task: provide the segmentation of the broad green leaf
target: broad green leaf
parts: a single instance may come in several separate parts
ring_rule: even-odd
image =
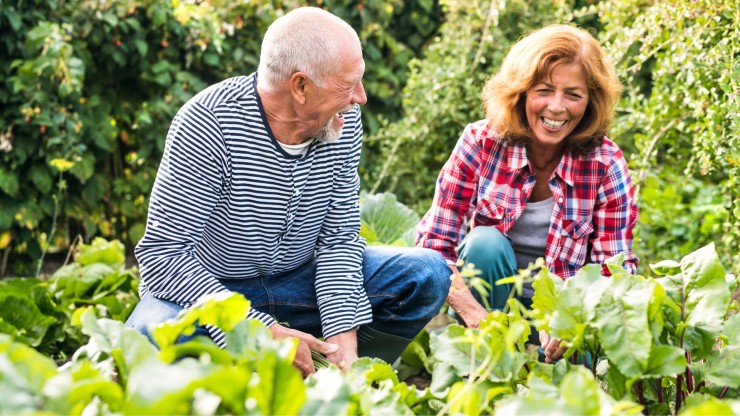
[[[88,361],[73,362],[57,375],[47,381],[43,389],[43,394],[45,398],[45,409],[60,414],[82,414],[84,409],[96,398],[106,404],[111,411],[119,411],[123,404],[124,395],[121,386],[110,378],[106,377]]]
[[[735,346],[740,346],[740,314],[732,314],[724,323],[722,334],[724,336],[727,338],[727,344]]]
[[[438,398],[443,398],[447,396],[449,389],[454,383],[460,379],[454,367],[450,363],[443,361],[438,361],[434,366],[432,374],[432,380],[429,388],[432,395]],[[431,338],[434,339],[434,334]]]
[[[532,316],[538,329],[549,331],[549,322],[552,315],[557,308],[557,296],[563,285],[563,280],[559,277],[549,272],[546,268],[542,268],[535,278],[532,284],[535,291],[533,296],[532,311]]]
[[[692,354],[692,359],[696,360],[706,357],[711,351],[715,340],[721,329],[724,317],[728,310],[730,294],[724,271],[713,245],[710,244],[684,257],[680,263],[682,271],[678,274],[656,279],[663,287],[667,295],[664,311],[667,325],[675,329],[676,341]]]
[[[363,375],[367,386],[372,386],[385,380],[390,380],[395,386],[399,381],[398,376],[391,365],[379,359],[366,357],[361,357],[352,364],[351,368],[353,372],[357,372]]]
[[[648,318],[651,299],[655,291],[653,283],[631,275],[623,275],[614,279],[609,291],[605,293],[598,306],[594,324],[598,329],[602,346],[610,362],[619,368],[620,372],[629,378],[639,378],[647,369],[653,339]]]
[[[170,363],[182,358],[189,357],[201,357],[206,354],[210,361],[217,364],[227,364],[231,363],[233,359],[231,355],[216,345],[210,338],[204,337],[197,337],[186,342],[167,346],[162,348],[159,352],[158,356],[163,362]]]
[[[33,413],[40,411],[43,403],[41,392],[46,381],[57,373],[57,366],[52,360],[29,347],[12,341],[7,335],[0,334],[0,398],[0,413],[8,414]]]
[[[191,413],[193,393],[213,374],[218,371],[218,367],[212,365],[201,363],[193,359],[189,358],[168,365],[153,358],[149,361],[133,369],[128,380],[126,387],[127,395],[123,411],[126,414],[187,414]],[[241,378],[235,377],[227,383],[227,388],[237,388],[245,389],[250,375],[245,372]],[[219,387],[214,384],[214,388]]]
[[[591,319],[593,305],[597,304],[605,289],[611,281],[601,275],[601,268],[597,265],[588,265],[576,273],[576,275],[565,281],[557,296],[556,303],[556,310],[549,322],[551,336],[568,342],[571,350],[583,351],[586,346],[586,337]]]
[[[361,220],[366,229],[365,234],[371,236],[375,236],[378,244],[389,244],[399,239],[412,227],[416,226],[420,220],[418,215],[408,207],[397,201],[396,196],[390,193],[374,194],[362,193],[360,197],[360,214]],[[406,241],[408,246],[413,246],[413,241]]]
[[[696,416],[719,415],[735,415],[740,414],[740,401],[736,400],[721,400],[715,397],[702,394],[692,394],[687,399],[684,407],[681,408],[680,416]]]
[[[451,386],[447,400],[447,404],[450,414],[479,415],[485,409],[486,399],[486,394],[482,384],[470,384],[462,381],[458,381]]]
[[[17,196],[19,189],[19,184],[18,180],[17,175],[10,171],[0,166],[0,191],[2,191],[6,194],[12,197]]]
[[[87,308],[78,313],[83,332],[90,337],[90,342],[80,349],[86,352],[88,357],[110,356],[114,360],[120,380],[125,383],[131,371],[136,368],[153,359],[157,353],[156,349],[145,336],[132,329],[125,327],[123,322],[97,318],[92,308]]]
[[[339,370],[335,368],[325,368],[319,370],[313,375],[308,378],[305,383],[306,387],[306,401],[298,414],[311,416],[318,415],[343,415],[347,414],[351,404],[350,400],[351,392],[349,386],[345,383]]]
[[[30,293],[26,295],[20,295],[9,293],[0,293],[0,320],[4,332],[13,328],[11,335],[19,341],[34,347],[40,344],[50,327],[57,322],[55,317],[45,315],[36,305],[33,299],[28,297]]]
[[[684,371],[687,364],[684,351],[678,347],[666,345],[653,345],[650,351],[647,368],[644,375],[651,377],[662,377],[671,376]]]
[[[626,274],[629,274],[629,271],[623,267],[625,257],[625,253],[619,253],[618,255],[608,258],[604,263],[607,267],[611,275],[614,276]]]
[[[281,357],[291,362],[293,361],[297,348],[297,340],[293,338],[276,340],[272,338],[272,334],[268,328],[258,320],[252,319],[244,319],[236,324],[231,331],[226,333],[226,350],[241,362],[251,362],[257,360],[261,350],[273,350],[278,351]]]
[[[529,322],[519,314],[510,313],[506,314],[499,311],[491,311],[485,319],[480,322],[480,329],[482,333],[489,334],[495,339],[499,339],[508,352],[524,352],[526,347],[525,344],[529,339],[531,331],[531,326]]]
[[[618,402],[601,390],[588,369],[581,366],[573,366],[569,372],[565,375],[558,389],[558,397],[554,397],[551,388],[546,395],[534,394],[542,389],[537,387],[525,396],[516,396],[500,401],[494,414],[500,415],[519,414],[527,415],[540,414],[544,415],[555,414],[569,415],[573,414],[584,415],[621,414],[635,415],[640,413],[641,406],[628,402]]]
[[[729,346],[722,349],[719,353],[715,352],[706,358],[705,364],[692,364],[690,367],[697,378],[711,382],[718,385],[735,387],[740,385],[740,346]]]
[[[125,262],[125,249],[122,243],[117,240],[107,241],[101,238],[95,238],[90,245],[82,244],[79,248],[79,253],[75,260],[84,266],[96,263],[102,263],[114,268],[122,266]]]
[[[180,335],[191,335],[195,330],[196,325],[213,325],[225,331],[229,331],[239,322],[245,319],[250,303],[241,294],[230,292],[222,292],[205,296],[190,308],[181,311],[176,318],[154,325],[152,332],[152,339],[162,348],[175,344]]]
[[[674,275],[680,273],[680,263],[672,260],[665,260],[654,264],[650,264],[649,266],[654,273],[659,276]]]
[[[583,367],[575,367],[572,371],[565,376],[559,388],[563,400],[568,408],[577,409],[574,413],[596,415],[600,413],[601,401],[598,393],[600,390],[592,375]]]
[[[53,184],[53,179],[52,175],[49,171],[45,165],[39,165],[33,165],[29,171],[29,178],[33,183],[38,190],[45,194],[51,192]]]
[[[254,365],[259,382],[250,384],[247,394],[247,401],[253,398],[256,400],[256,407],[261,414],[297,414],[306,400],[306,389],[300,372],[292,365],[292,361],[280,356],[275,350],[263,350]]]
[[[431,393],[429,388],[422,390],[420,390],[415,386],[402,382],[393,386],[393,390],[399,394],[401,403],[410,408],[413,413],[418,415],[423,414],[431,414],[436,413],[432,408],[430,404],[435,398]]]
[[[433,366],[433,361],[430,355],[430,336],[428,331],[424,329],[417,334],[413,341],[410,343],[401,355],[401,364],[424,369],[431,374]]]

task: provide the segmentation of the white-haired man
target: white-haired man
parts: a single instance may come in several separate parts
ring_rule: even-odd
[[[184,105],[172,122],[151,198],[146,234],[135,249],[142,275],[142,299],[126,324],[148,335],[148,325],[171,318],[206,294],[228,291],[241,292],[253,303],[248,316],[266,323],[276,338],[295,337],[300,341],[294,364],[306,375],[315,372],[310,351],[317,351],[344,370],[360,355],[374,356],[393,362],[422,327],[438,312],[448,293],[450,271],[442,257],[432,250],[368,247],[359,236],[358,167],[362,138],[360,106],[367,101],[361,79],[365,69],[360,41],[354,30],[341,19],[321,9],[304,7],[278,18],[269,28],[263,40],[258,73],[229,79],[207,88]],[[224,345],[224,334],[217,328],[199,328],[196,334],[211,336],[219,345]],[[290,328],[276,322],[287,322]]]

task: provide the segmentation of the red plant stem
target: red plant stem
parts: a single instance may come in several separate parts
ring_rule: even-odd
[[[686,375],[686,380],[687,390],[690,394],[694,392],[694,379],[691,371],[689,366],[691,363],[691,356],[689,351],[686,351],[685,354],[687,360]]]
[[[718,397],[720,399],[724,398],[724,397],[727,393],[729,389],[729,386],[725,386],[720,393]]]
[[[683,395],[682,392],[682,386],[683,376],[682,374],[678,374],[676,380],[676,393],[675,414],[678,414],[681,408]]]
[[[640,380],[635,384],[636,391],[639,401],[639,402],[643,407],[643,414],[647,416],[649,414],[645,400],[643,389],[643,382],[644,381]]]
[[[664,398],[662,384],[662,379],[660,376],[657,380],[657,396],[658,394],[659,403],[664,403]]]

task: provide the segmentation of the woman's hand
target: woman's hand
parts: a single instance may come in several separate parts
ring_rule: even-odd
[[[539,331],[539,336],[540,344],[543,349],[545,353],[545,363],[552,363],[557,360],[561,358],[563,353],[568,349],[560,345],[562,341],[555,339],[551,338],[547,332],[543,330]]]
[[[459,308],[456,312],[463,320],[467,328],[479,328],[480,321],[485,319],[488,315],[488,311],[482,306],[473,298],[473,302]]]
[[[456,266],[450,265],[453,275],[450,290],[448,295],[447,302],[463,321],[468,328],[478,328],[480,321],[484,319],[488,316],[488,312],[474,297],[461,276],[459,271]]]

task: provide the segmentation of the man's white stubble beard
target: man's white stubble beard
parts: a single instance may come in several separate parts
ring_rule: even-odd
[[[334,117],[331,117],[323,127],[319,130],[315,136],[316,140],[323,143],[332,143],[336,142],[340,139],[344,125],[336,130],[333,126]],[[340,113],[344,114],[354,109],[354,105],[350,105],[340,110]]]

